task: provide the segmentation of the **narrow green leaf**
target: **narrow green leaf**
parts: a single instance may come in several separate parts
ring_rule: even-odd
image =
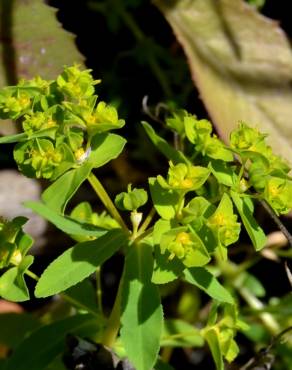
[[[188,159],[185,157],[183,153],[178,150],[177,150],[170,145],[167,141],[155,133],[154,129],[146,122],[142,122],[142,125],[146,132],[148,136],[157,149],[169,160],[171,160],[174,164],[179,163],[189,163]]]
[[[161,346],[174,347],[202,347],[204,343],[203,337],[201,335],[199,329],[188,323],[182,320],[176,319],[169,319],[164,321],[164,327],[161,340]]]
[[[63,291],[83,280],[95,271],[97,267],[103,263],[108,259],[128,241],[121,230],[112,230],[99,238],[94,240],[76,244],[75,246],[67,250],[49,265],[40,278],[36,286],[35,293],[35,297],[45,297],[62,292]]]
[[[93,168],[97,168],[105,164],[118,156],[121,152],[126,142],[121,136],[113,134],[99,134],[94,136],[91,143],[92,147],[90,156],[83,165],[75,169],[69,171],[59,178],[50,186],[46,189],[42,195],[42,198],[48,207],[60,213],[64,213],[66,206],[68,202],[76,192],[81,185],[87,178]]]
[[[76,192],[83,182],[86,180],[92,169],[92,164],[87,162],[82,166],[75,169],[70,170],[60,177],[51,185],[44,191],[42,195],[42,199],[47,206],[58,213],[64,213],[66,206],[68,202]]]
[[[149,178],[149,183],[150,191],[154,206],[157,212],[163,219],[168,220],[175,217],[176,212],[175,207],[179,200],[179,194],[172,190],[168,190],[161,187],[156,178]]]
[[[230,304],[234,304],[234,300],[228,290],[222,286],[219,282],[207,269],[200,267],[194,267],[184,270],[184,276],[187,282],[196,286],[200,289],[204,291],[211,297],[221,302],[229,303]]]
[[[231,196],[234,203],[239,213],[245,227],[254,246],[256,251],[260,250],[265,246],[267,238],[264,232],[257,222],[253,216],[254,206],[253,208],[253,203],[251,199],[243,196],[241,198],[238,193],[231,191]]]
[[[42,327],[23,340],[8,360],[6,365],[5,370],[45,370],[50,363],[65,350],[65,337],[67,333],[83,336],[88,336],[95,335],[100,329],[100,325],[95,316],[82,314],[67,318]],[[27,356],[29,352],[31,355]]]
[[[94,136],[91,142],[91,153],[88,159],[89,162],[92,163],[93,168],[97,168],[102,166],[111,160],[117,158],[122,151],[127,141],[122,137],[118,135],[114,134],[102,133],[104,134],[98,134]]]
[[[151,283],[151,278],[153,267],[152,247],[142,242],[141,244],[132,246],[126,258],[124,279],[122,295],[122,310],[121,321],[122,325],[121,334],[121,339],[126,351],[128,358],[137,370],[152,370],[158,355],[160,344],[160,339],[162,330],[163,316],[159,293],[157,287]]]
[[[18,134],[12,135],[1,137],[0,138],[0,144],[3,144],[14,143],[22,141],[23,139],[27,139],[27,134],[25,133],[22,133]]]
[[[44,204],[40,202],[29,201],[24,203],[25,206],[31,209],[36,213],[46,219],[53,224],[59,229],[68,234],[84,235],[86,236],[99,237],[105,234],[107,231],[93,225],[79,222],[67,216],[63,216],[59,214],[53,210],[49,208]]]
[[[224,370],[224,365],[223,358],[222,354],[218,337],[216,332],[215,329],[210,329],[205,332],[204,336],[207,341],[211,351],[216,367],[217,370]]]
[[[41,137],[50,137],[54,136],[55,132],[51,129],[47,129],[45,130],[39,131],[33,134],[28,137],[27,133],[22,133],[0,137],[0,144],[4,144],[21,142],[26,140],[29,139]],[[1,124],[3,121],[4,120],[1,120]]]

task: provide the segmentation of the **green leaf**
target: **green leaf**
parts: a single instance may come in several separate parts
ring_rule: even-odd
[[[175,227],[175,225],[172,225],[172,222],[168,220],[164,220],[160,219],[155,223],[153,231],[153,242],[155,245],[159,245],[161,240],[162,235],[166,232],[170,230],[171,230],[172,227]]]
[[[33,262],[34,256],[25,256],[19,266],[11,268],[2,275],[0,279],[0,296],[7,300],[16,302],[20,302],[25,301],[29,299],[29,292],[24,279],[24,273],[30,266]]]
[[[124,278],[122,296],[122,308],[121,321],[122,325],[121,332],[121,339],[126,351],[128,358],[137,370],[152,370],[158,355],[160,344],[160,339],[162,330],[163,316],[159,293],[157,287],[151,283],[151,278],[153,266],[152,248],[143,242],[137,245],[133,244],[130,249],[126,257]]]
[[[225,162],[219,160],[215,161],[216,160],[209,162],[209,169],[210,167],[212,173],[215,177],[219,183],[230,187],[234,186],[236,183],[237,177],[233,169],[230,165]]]
[[[42,199],[47,206],[58,213],[64,213],[66,206],[68,202],[76,192],[83,182],[86,180],[92,169],[92,164],[86,161],[81,167],[74,169],[70,170],[60,177],[51,185],[44,191],[42,195]]]
[[[185,225],[190,224],[197,232],[201,230],[201,228],[205,225],[206,221],[215,211],[216,207],[204,198],[199,196],[192,199],[182,210],[182,218],[181,222]],[[205,238],[201,239],[205,241]]]
[[[179,201],[179,197],[178,193],[172,190],[165,189],[161,187],[156,178],[148,178],[149,183],[150,191],[154,206],[157,212],[163,219],[168,220],[175,217],[176,212],[175,207]]]
[[[0,343],[5,345],[12,349],[18,346],[21,341],[30,333],[39,327],[40,325],[39,321],[33,316],[31,314],[23,313],[14,313],[0,313],[0,325],[1,329],[0,334]]]
[[[257,11],[242,0],[218,0],[215,5],[213,0],[179,1],[157,0],[155,2],[163,13],[172,27],[188,58],[193,78],[207,109],[209,114],[216,125],[221,136],[227,141],[230,133],[235,127],[238,121],[250,122],[258,125],[260,129],[270,134],[270,140],[275,150],[291,161],[291,141],[292,137],[289,124],[292,114],[292,88],[291,84],[292,54],[289,41],[277,23],[259,15]]]
[[[207,269],[200,267],[194,267],[184,270],[184,276],[187,282],[198,287],[200,289],[204,291],[211,297],[221,302],[229,303],[230,304],[234,304],[234,300],[228,290],[222,286],[219,282]]]
[[[215,329],[208,329],[204,334],[204,336],[207,341],[211,351],[216,367],[217,370],[224,370],[224,365],[223,358],[222,354],[218,337]]]
[[[188,164],[189,162],[182,152],[179,151],[174,148],[164,139],[155,133],[154,129],[146,122],[142,122],[142,125],[146,132],[148,136],[157,149],[168,159],[172,161],[174,164],[179,163],[184,163]]]
[[[169,254],[162,254],[159,246],[155,246],[155,258],[153,271],[152,278],[152,282],[156,284],[165,284],[174,280],[180,277],[185,267],[181,261],[177,259],[169,260],[168,258]]]
[[[102,264],[126,243],[125,235],[119,230],[111,230],[106,234],[95,240],[76,244],[75,246],[67,250],[50,264],[41,276],[36,286],[35,293],[35,297],[45,297],[56,294],[69,288],[82,281],[96,270],[96,268]]]
[[[122,137],[118,135],[114,134],[106,134],[98,134],[94,136],[91,142],[91,153],[88,159],[89,162],[92,163],[93,168],[97,168],[102,166],[111,160],[117,158],[122,151],[127,141]]]
[[[180,260],[169,260],[168,258],[169,254],[161,254],[160,244],[161,238],[164,233],[172,229],[172,223],[168,220],[164,220],[160,219],[155,223],[153,233],[154,253],[155,257],[152,278],[152,282],[156,284],[165,284],[174,280],[181,276],[182,272],[185,267]]]
[[[239,213],[248,234],[254,246],[256,251],[260,250],[265,246],[267,238],[264,232],[257,222],[253,216],[254,207],[251,199],[244,196],[240,197],[238,193],[231,191],[231,196],[234,203]]]
[[[81,185],[87,178],[93,168],[97,168],[105,164],[118,156],[121,152],[126,142],[121,136],[113,134],[98,134],[93,137],[91,144],[91,154],[85,163],[81,166],[75,169],[69,171],[55,181],[51,186],[46,189],[42,195],[42,198],[48,207],[60,213],[64,213],[66,206],[68,202],[76,192]]]
[[[174,347],[203,347],[204,341],[200,333],[200,330],[188,323],[182,320],[176,319],[169,319],[164,321],[164,329],[162,335],[161,342],[161,346]]]
[[[95,237],[99,237],[105,234],[106,232],[105,230],[90,224],[84,223],[79,222],[67,216],[63,216],[54,211],[49,208],[43,203],[39,202],[28,201],[24,203],[25,206],[31,209],[36,213],[46,219],[53,224],[59,229],[68,234],[73,234],[89,236]]]
[[[125,211],[135,211],[146,203],[148,199],[148,195],[146,191],[143,189],[137,188],[131,189],[131,183],[128,187],[128,188],[127,192],[123,192],[118,194],[115,198],[115,204],[118,208],[119,209]]]
[[[0,144],[4,144],[20,142],[21,141],[27,139],[27,134],[25,133],[21,133],[19,134],[12,135],[1,137],[0,138]]]
[[[100,324],[93,315],[77,315],[46,325],[35,331],[30,336],[26,337],[9,358],[6,365],[5,370],[45,370],[47,367],[57,356],[62,354],[65,348],[65,337],[68,333],[82,336],[90,336],[95,335],[100,329]],[[32,355],[28,356],[27,354],[33,351]]]

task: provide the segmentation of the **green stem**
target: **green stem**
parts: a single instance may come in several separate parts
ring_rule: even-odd
[[[161,358],[163,362],[167,363],[169,362],[173,352],[173,348],[171,347],[163,347],[161,351]]]
[[[99,265],[96,270],[96,290],[97,304],[98,310],[103,317],[103,313],[102,296],[101,277],[101,268]]]
[[[136,243],[139,242],[145,238],[153,232],[153,227],[151,227],[141,234],[138,235],[137,238],[136,238],[133,240],[132,241]]]
[[[29,270],[26,270],[25,273],[27,275],[36,281],[40,280],[39,279],[39,278],[36,274]]]
[[[93,173],[89,173],[88,180],[94,190],[103,204],[106,208],[110,214],[127,233],[129,232],[129,231],[121,216],[103,186],[97,178]]]
[[[149,213],[146,217],[144,221],[138,231],[138,235],[142,234],[147,228],[150,224],[156,212],[155,208],[153,206]]]
[[[262,302],[255,297],[247,288],[241,287],[243,288],[239,288],[239,293],[252,309],[257,310],[263,310],[264,306]],[[277,322],[270,313],[266,312],[261,312],[259,316],[261,320],[272,335],[276,335],[280,332],[280,328]]]
[[[103,334],[102,343],[106,346],[110,348],[112,348],[114,344],[119,331],[120,326],[121,304],[121,299],[122,291],[124,276],[124,271],[123,273],[120,280],[118,290],[112,310],[108,320],[107,326]]]
[[[79,301],[78,301],[70,296],[69,296],[64,293],[60,293],[60,295],[62,298],[73,306],[76,306],[85,311],[92,314],[93,315],[98,318],[99,322],[100,322],[105,319],[102,316],[94,310],[87,306],[83,305],[83,303]]]

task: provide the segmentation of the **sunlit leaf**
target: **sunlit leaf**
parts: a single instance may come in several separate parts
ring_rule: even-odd
[[[95,271],[98,266],[99,266],[109,258],[120,248],[124,245],[126,240],[124,234],[119,230],[111,230],[106,235],[94,240],[76,244],[75,246],[67,250],[50,264],[41,276],[36,286],[35,293],[36,297],[46,297],[63,291],[75,285],[83,280]]]
[[[34,257],[30,255],[24,257],[21,262],[17,267],[13,267],[6,271],[0,278],[0,296],[5,299],[10,301],[19,302],[25,301],[30,298],[28,289],[25,282],[24,275],[26,271],[30,266],[33,263]]]
[[[60,177],[51,185],[43,192],[42,197],[43,200],[48,207],[59,213],[63,213],[68,202],[88,176],[92,168],[92,163],[85,163],[84,165],[78,168],[70,170]]]
[[[211,297],[219,301],[229,303],[233,305],[234,301],[228,290],[222,286],[216,278],[216,277],[211,274],[207,269],[200,267],[192,267],[184,271],[184,276],[187,282],[196,286],[200,289],[204,291]]]
[[[232,191],[231,193],[232,199],[239,213],[248,234],[254,246],[257,251],[261,250],[265,245],[267,239],[264,232],[257,222],[253,216],[254,207],[251,199],[246,197],[240,197],[239,194]]]
[[[144,243],[132,246],[126,258],[126,262],[122,298],[122,309],[121,322],[122,326],[121,333],[121,339],[131,363],[133,363],[137,370],[151,370],[158,356],[159,346],[162,329],[163,316],[158,289],[151,281],[151,277],[153,268],[153,260],[151,247]]]
[[[25,206],[31,209],[36,213],[46,219],[53,224],[59,229],[68,234],[73,234],[95,237],[99,237],[106,233],[105,230],[90,224],[79,222],[67,216],[64,216],[54,211],[49,208],[43,203],[39,202],[27,201],[29,202],[25,202]]]

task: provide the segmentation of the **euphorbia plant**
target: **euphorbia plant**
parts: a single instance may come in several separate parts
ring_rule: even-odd
[[[292,184],[287,163],[273,152],[267,144],[265,135],[243,123],[231,134],[230,145],[223,144],[213,133],[210,121],[200,120],[183,110],[174,110],[166,119],[166,126],[178,136],[179,149],[173,147],[146,122],[142,123],[149,138],[170,162],[167,170],[161,175],[149,178],[149,190],[135,188],[130,183],[126,190],[112,199],[93,171],[120,155],[127,140],[111,131],[124,125],[115,108],[97,99],[94,86],[100,82],[92,78],[89,70],[81,71],[78,66],[65,68],[55,81],[46,81],[40,78],[19,81],[19,85],[3,89],[0,94],[0,117],[14,119],[22,128],[22,133],[1,138],[0,143],[15,143],[14,157],[19,169],[25,176],[48,179],[52,183],[43,193],[41,202],[25,202],[27,206],[78,242],[53,261],[38,278],[30,269],[34,257],[26,254],[33,243],[32,238],[21,230],[26,220],[23,216],[10,221],[2,219],[0,223],[0,250],[1,262],[0,293],[3,298],[13,301],[24,301],[30,299],[25,280],[26,275],[36,280],[35,297],[46,297],[60,293],[70,298],[74,292],[74,306],[90,313],[79,318],[85,322],[94,317],[99,321],[99,327],[93,326],[90,333],[97,342],[112,348],[121,356],[127,357],[137,370],[163,369],[163,364],[159,357],[160,348],[166,346],[202,346],[205,341],[209,344],[217,369],[224,369],[223,358],[230,362],[238,355],[238,347],[234,339],[238,330],[244,330],[246,326],[238,317],[237,303],[242,287],[238,279],[245,274],[244,266],[228,262],[228,249],[238,241],[242,224],[244,226],[256,251],[262,250],[267,239],[254,217],[254,199],[266,202],[277,215],[286,213],[292,208]],[[192,284],[207,294],[213,303],[203,329],[199,329],[181,320],[164,317],[159,287],[179,279]],[[103,313],[99,273],[101,265],[118,251],[125,256],[124,266],[115,302],[108,318]],[[83,202],[76,206],[70,214],[66,213],[68,203],[81,185],[87,179],[106,209],[100,214],[94,212],[89,203]],[[81,284],[95,272],[98,295],[95,308],[83,302],[80,290],[73,288],[77,284]],[[45,369],[52,358],[35,365],[28,360],[22,366],[18,363],[22,345],[8,358],[6,369]],[[265,316],[262,321],[276,334],[280,330],[270,317]],[[220,274],[228,279],[228,289],[221,284],[217,278]],[[151,211],[146,215],[140,210],[146,203]],[[34,331],[27,340],[34,340]]]

